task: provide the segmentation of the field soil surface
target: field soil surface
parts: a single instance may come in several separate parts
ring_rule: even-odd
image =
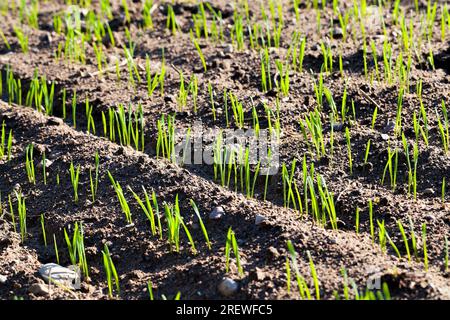
[[[201,13],[198,3],[154,1],[150,10],[154,28],[143,28],[143,1],[128,1],[129,21],[121,1],[111,0],[111,15],[106,19],[116,43],[112,44],[107,30],[101,41],[86,40],[84,61],[57,56],[69,35],[56,30],[54,19],[71,10],[63,0],[39,1],[37,24],[34,28],[11,7],[0,18],[0,63],[1,77],[0,125],[4,123],[5,142],[12,131],[11,155],[0,158],[0,299],[109,299],[102,252],[107,244],[119,278],[120,294],[114,287],[113,294],[116,299],[149,299],[149,282],[155,299],[173,299],[179,292],[182,299],[301,299],[295,276],[297,267],[314,299],[344,299],[347,282],[351,298],[355,297],[354,285],[362,296],[367,288],[377,293],[386,283],[391,299],[450,299],[450,275],[446,261],[450,231],[450,152],[444,150],[437,117],[443,121],[442,102],[450,106],[450,23],[443,26],[448,32],[441,38],[441,11],[445,2],[437,2],[437,13],[430,37],[418,36],[422,18],[426,17],[427,3],[420,0],[417,13],[413,1],[400,1],[400,10],[415,32],[407,83],[399,80],[396,63],[404,49],[400,19],[395,22],[393,5],[380,8],[369,0],[364,18],[366,50],[360,25],[352,15],[353,1],[339,1],[339,10],[350,15],[348,30],[342,30],[330,0],[319,10],[300,0],[298,21],[291,1],[275,1],[275,23],[282,26],[280,44],[250,44],[249,30],[245,27],[243,48],[239,48],[233,34],[239,12],[253,24],[272,23],[269,1],[263,1],[268,18],[265,22],[259,1],[248,1],[248,19],[243,6],[227,1],[209,1],[210,7],[222,16],[223,40],[189,33]],[[231,92],[243,105],[243,129],[255,128],[255,113],[262,130],[279,123],[279,172],[266,180],[264,174],[256,177],[253,198],[238,185],[222,186],[211,164],[175,164],[158,152],[158,120],[173,114],[176,128],[191,129],[196,121],[202,121],[203,130],[237,129],[229,95],[224,100],[224,91]],[[71,263],[64,232],[71,237],[75,223],[82,223],[89,278],[84,275],[79,290],[69,290],[53,286],[49,294],[33,290],[33,286],[45,283],[37,270],[50,261],[68,267]],[[119,110],[119,104],[141,115],[132,125],[143,125],[144,147],[128,146],[103,134],[109,110]],[[312,216],[311,198],[305,201],[303,160],[310,171],[313,165],[318,200],[317,180],[326,181],[336,215],[335,228],[327,213],[323,223]],[[289,69],[289,94],[283,95],[275,84],[282,80],[274,61],[288,61],[294,31],[306,39],[302,70]],[[179,253],[169,246],[164,204],[174,204],[177,198],[184,223],[197,247],[195,254],[182,226]],[[26,106],[27,94],[38,76],[55,87],[51,114],[44,107]],[[152,234],[149,221],[130,190],[144,199],[143,188],[156,195],[161,215],[162,237]],[[325,152],[319,155],[308,131],[304,135],[301,123],[316,111],[321,121]],[[303,209],[285,204],[286,188],[281,166],[285,165],[290,176],[293,161],[297,165],[290,179],[303,201]],[[230,226],[236,237],[243,274],[239,272],[232,249],[230,268],[226,273],[226,241]],[[262,91],[261,62],[265,45],[270,56],[272,90]],[[321,108],[315,90],[322,70],[323,84],[332,94],[339,116],[333,121],[333,105],[324,94]],[[108,172],[120,183],[134,223],[127,221]],[[159,85],[149,97],[146,69],[149,65],[151,80],[165,66],[164,92]],[[17,193],[26,200],[26,232],[23,240],[20,232]],[[387,80],[383,60],[383,43],[389,43],[392,51],[392,81]],[[183,105],[181,82],[187,91],[194,75],[199,83],[195,109],[191,92]],[[30,181],[26,168],[26,148],[32,143],[36,182]],[[100,1],[93,1],[89,8],[81,8],[82,29],[84,33],[89,11],[101,12]],[[218,288],[224,276],[234,280],[238,288],[228,295]],[[71,164],[80,167],[77,203],[69,169]],[[409,174],[415,144],[417,149],[415,199]],[[99,155],[97,194],[92,200],[90,176],[95,175],[95,152]],[[8,76],[20,81],[21,101],[8,90]],[[195,201],[211,242],[210,250],[190,201]],[[14,29],[19,24],[30,41],[25,53]],[[323,70],[324,54],[321,44],[332,51],[332,70]],[[168,7],[174,11],[178,27],[174,34],[167,26]],[[132,38],[134,69],[124,52]],[[222,206],[224,214],[216,220],[210,217],[212,210]],[[192,39],[194,35],[205,60],[206,72]],[[205,5],[208,28],[216,18]],[[388,161],[398,169],[394,186]],[[96,58],[97,45],[102,49],[102,71]],[[291,240],[297,254],[293,258],[286,245]],[[402,94],[399,129],[397,121],[400,90]],[[315,290],[311,260],[317,274],[318,286]],[[258,167],[250,165],[251,184]],[[420,130],[417,138],[413,119],[417,117]],[[415,91],[420,82],[422,86],[421,100]],[[317,25],[317,11],[321,11],[320,31]],[[341,117],[344,98],[347,116]],[[405,230],[405,238],[399,230],[399,220]],[[428,116],[425,124],[420,105]],[[370,42],[376,50],[376,66]],[[290,287],[285,262],[290,268]],[[43,217],[47,245],[43,240]],[[322,211],[327,212],[321,201],[317,200]],[[86,113],[86,100],[92,109]],[[402,65],[409,64],[405,55]],[[282,11],[283,24],[277,12]],[[425,129],[429,143],[424,142]]]

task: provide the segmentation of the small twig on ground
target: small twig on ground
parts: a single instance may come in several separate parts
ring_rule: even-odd
[[[358,90],[364,97],[366,99],[373,104],[379,109],[377,110],[382,110],[381,106],[372,98],[358,87]]]

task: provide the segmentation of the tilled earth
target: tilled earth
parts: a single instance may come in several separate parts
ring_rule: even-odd
[[[164,95],[157,90],[148,98],[146,83],[129,86],[127,64],[120,64],[121,80],[117,80],[113,61],[122,61],[123,51],[119,45],[112,46],[105,41],[104,51],[111,68],[99,74],[93,49],[87,42],[88,59],[84,64],[55,59],[54,54],[64,36],[53,32],[53,16],[66,7],[63,0],[40,3],[39,29],[28,29],[30,51],[23,54],[12,29],[19,19],[14,16],[1,16],[0,27],[11,45],[10,50],[0,40],[0,64],[5,102],[0,102],[0,122],[13,132],[11,161],[0,160],[0,274],[6,279],[0,283],[0,298],[52,299],[107,299],[108,295],[101,251],[107,243],[120,279],[120,299],[148,299],[147,283],[151,281],[156,298],[173,297],[180,291],[182,299],[211,299],[224,298],[216,288],[225,275],[237,281],[239,289],[231,299],[283,299],[300,298],[293,281],[288,293],[286,275],[287,241],[291,240],[298,254],[298,269],[313,289],[308,254],[309,250],[317,271],[322,299],[333,299],[344,291],[343,267],[362,292],[373,278],[387,284],[393,299],[450,299],[450,273],[445,268],[445,238],[450,236],[450,192],[441,199],[441,185],[444,177],[450,182],[449,154],[443,152],[434,111],[442,101],[450,102],[449,47],[448,37],[441,41],[437,23],[435,37],[430,45],[434,53],[435,69],[423,62],[414,63],[411,70],[411,91],[404,96],[402,110],[405,138],[413,143],[412,113],[420,107],[414,88],[420,78],[423,82],[423,104],[429,115],[429,145],[420,142],[417,176],[417,200],[407,193],[406,157],[399,155],[398,185],[394,192],[389,185],[380,182],[388,156],[387,145],[401,148],[402,142],[388,127],[396,119],[398,85],[375,81],[372,85],[364,75],[362,45],[359,36],[330,37],[335,31],[332,7],[324,8],[321,32],[317,32],[314,8],[301,7],[301,31],[307,38],[303,72],[291,72],[289,99],[281,99],[279,108],[281,127],[280,161],[289,167],[295,158],[299,165],[305,157],[325,179],[334,196],[338,219],[338,231],[319,225],[309,216],[283,206],[281,174],[271,177],[266,201],[262,195],[264,182],[258,183],[255,197],[251,199],[231,188],[222,187],[214,178],[212,166],[202,165],[179,166],[156,156],[157,122],[163,114],[176,114],[176,127],[186,128],[198,119],[209,129],[226,128],[221,95],[224,89],[230,90],[244,103],[246,126],[251,127],[253,104],[262,115],[259,121],[265,122],[263,102],[275,108],[276,92],[262,93],[260,89],[260,53],[248,48],[238,51],[227,41],[217,43],[204,39],[200,43],[209,70],[204,74],[198,54],[189,37],[193,14],[197,12],[197,5],[180,2],[174,6],[180,30],[174,36],[166,28],[166,4],[156,1],[152,13],[154,29],[150,31],[139,30],[141,3],[130,2],[131,23],[125,23],[120,1],[112,1],[114,20],[109,22],[117,43],[127,43],[126,27],[136,43],[135,56],[141,77],[145,79],[145,56],[150,58],[152,71],[160,69],[163,51],[167,70]],[[325,39],[336,52],[342,50],[346,84],[338,72],[324,75],[324,84],[335,94],[336,104],[340,106],[343,89],[347,88],[347,101],[354,101],[356,119],[341,125],[350,129],[354,171],[350,175],[344,129],[335,130],[334,155],[318,159],[311,154],[300,130],[299,120],[317,104],[313,86],[323,60],[319,44]],[[85,279],[80,290],[68,292],[55,287],[50,296],[41,296],[30,293],[29,286],[42,281],[37,271],[42,264],[56,261],[52,237],[57,239],[61,265],[70,265],[64,238],[64,228],[69,230],[77,222],[83,222],[87,260],[90,268],[90,279]],[[198,254],[191,253],[187,239],[182,237],[180,253],[170,252],[167,241],[151,234],[148,222],[126,187],[155,191],[160,203],[172,203],[178,194],[182,214],[197,246]],[[145,149],[141,152],[87,132],[84,103],[87,98],[93,106],[93,115],[97,128],[101,128],[101,112],[120,105],[142,105],[145,122]],[[7,102],[5,83],[8,67],[21,81],[25,95],[36,70],[55,84],[54,116],[49,116],[27,107]],[[7,198],[16,190],[26,197],[28,235],[24,243],[13,228]],[[373,201],[374,220],[384,221],[387,232],[402,254],[400,260],[388,243],[385,253],[371,238],[368,214],[368,199]],[[177,102],[181,70],[187,79],[196,73],[199,83],[198,112],[194,114],[191,100],[181,111]],[[233,262],[229,273],[225,273],[225,250],[226,236],[229,226],[236,233],[244,274],[240,277]],[[296,28],[290,1],[284,1],[285,24],[280,48],[270,48],[274,57],[283,57],[289,47],[290,35]],[[410,218],[417,237],[418,258],[408,262],[397,219],[409,230]],[[131,208],[135,225],[128,225],[107,175],[108,170],[123,187]],[[77,125],[75,129],[70,116],[62,120],[62,90],[77,92]],[[29,143],[34,143],[37,183],[29,183],[25,168],[25,148]],[[100,178],[96,200],[92,202],[90,193],[89,169],[94,169],[94,151],[100,155]],[[74,203],[69,164],[81,165],[79,203]],[[198,205],[212,244],[210,251],[204,243],[202,231],[189,204],[190,198]],[[226,30],[233,21],[233,8],[224,1],[211,1],[214,8],[222,12]],[[383,31],[376,25],[365,30],[381,52]],[[427,228],[428,271],[424,267],[421,227],[424,222]],[[387,36],[395,44],[398,28],[386,13]],[[212,117],[208,83],[213,87],[216,96],[217,120]],[[208,220],[209,213],[217,206],[222,206],[226,214],[219,220]],[[47,169],[47,184],[43,182],[41,161],[43,152],[52,163]],[[41,214],[45,215],[45,224],[49,245],[44,247],[40,221]],[[249,9],[256,21],[260,15],[260,6],[252,2]],[[359,233],[355,233],[355,210],[361,208]],[[369,164],[364,165],[365,145],[371,139]],[[378,116],[373,130],[371,126],[374,108],[378,106]],[[303,176],[299,167],[293,178],[301,185]],[[255,225],[256,215],[265,216],[264,223]],[[66,106],[70,115],[71,97],[68,93]],[[352,1],[341,1],[343,8],[350,8]],[[324,121],[326,135],[330,135],[329,121]],[[414,6],[405,0],[404,9]],[[424,49],[419,55],[426,57],[429,52]],[[321,115],[327,119],[330,108]]]

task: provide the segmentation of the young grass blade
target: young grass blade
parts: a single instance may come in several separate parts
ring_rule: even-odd
[[[113,262],[107,245],[105,243],[104,250],[103,249],[102,252],[104,268],[106,273],[107,278],[108,290],[108,294],[111,299],[113,296],[113,285],[112,283],[114,279],[117,294],[120,294],[120,290],[119,279],[116,269]]]
[[[129,206],[122,189],[119,183],[115,181],[112,175],[108,169],[107,173],[110,180],[116,193],[123,212],[125,215],[127,223],[132,224],[132,219],[131,212]]]
[[[202,230],[206,243],[209,250],[211,250],[211,245],[207,231],[205,226],[201,217],[197,206],[193,200],[191,198],[190,203],[199,221],[200,226]]]

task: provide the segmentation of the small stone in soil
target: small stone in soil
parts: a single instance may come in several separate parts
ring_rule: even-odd
[[[40,296],[47,296],[49,293],[49,289],[47,285],[39,283],[33,283],[29,288],[29,292],[35,295]]]
[[[342,28],[338,27],[337,27],[333,29],[333,37],[337,39],[343,37],[343,33],[344,35]]]
[[[223,296],[228,297],[232,296],[234,294],[238,291],[238,283],[232,279],[225,277],[224,277],[220,283],[218,287],[218,290]]]
[[[58,265],[54,263],[48,263],[39,268],[39,273],[44,280],[48,282],[51,277],[52,282],[57,282],[70,287],[77,289],[74,285],[79,279],[79,275],[74,271],[68,268],[63,267]]]
[[[223,50],[224,53],[232,53],[233,51],[233,47],[230,43],[229,45],[225,46]]]
[[[45,167],[48,168],[53,164],[53,161],[52,161],[48,159],[46,159],[45,162]],[[40,161],[37,167],[39,168],[43,168],[44,162],[44,160],[43,160],[41,161]]]
[[[0,275],[0,284],[2,284],[6,283],[7,279],[8,278],[4,275]]]
[[[260,281],[264,280],[266,277],[266,276],[265,272],[261,269],[257,267],[252,271],[250,275],[251,278],[255,280]]]
[[[225,214],[224,209],[220,206],[218,206],[213,209],[209,215],[209,219],[212,220],[217,220],[221,218]]]
[[[267,250],[267,255],[269,259],[275,259],[279,257],[279,253],[277,249],[274,247],[269,247]]]
[[[389,135],[387,134],[381,134],[381,138],[386,141],[389,140]]]
[[[427,195],[431,196],[435,194],[435,192],[432,188],[428,188],[424,190],[424,194]]]
[[[109,248],[113,246],[113,245],[112,241],[109,241],[105,239],[101,239],[103,240],[101,241],[104,246],[106,244]]]
[[[89,294],[93,294],[95,291],[95,287],[91,285],[86,283],[82,283],[81,288],[82,292],[89,293]]]
[[[63,124],[63,120],[59,118],[54,117],[50,117],[49,119],[48,117],[47,123],[48,125],[53,126],[58,126]]]
[[[255,218],[255,225],[260,225],[264,223],[267,219],[265,216],[257,214]]]

